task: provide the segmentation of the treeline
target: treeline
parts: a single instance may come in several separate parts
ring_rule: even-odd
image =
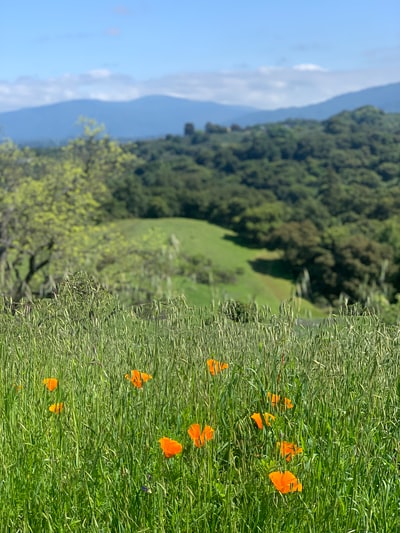
[[[400,288],[400,115],[385,114],[376,108],[365,107],[352,112],[344,112],[322,122],[297,120],[251,128],[223,128],[208,123],[204,131],[196,131],[189,123],[183,127],[183,135],[121,145],[122,152],[130,156],[129,163],[103,176],[109,194],[102,204],[103,217],[110,219],[129,217],[185,217],[203,219],[235,230],[243,242],[256,246],[282,250],[284,260],[289,264],[302,295],[319,304],[336,304],[343,297],[351,302],[378,299],[393,303]]]

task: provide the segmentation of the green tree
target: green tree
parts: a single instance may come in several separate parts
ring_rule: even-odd
[[[195,128],[193,123],[185,123],[184,130],[184,135],[187,136],[192,136],[195,132]]]
[[[275,229],[282,225],[283,220],[286,214],[287,209],[284,204],[276,201],[266,202],[254,207],[249,207],[245,209],[234,218],[235,230],[239,233],[241,237],[248,241],[260,246],[265,246],[269,240],[272,233]]]
[[[1,259],[0,265],[1,271],[0,277],[2,294],[12,297],[13,302],[18,302],[23,296],[31,294],[33,281],[42,273],[42,283],[49,282],[46,273],[54,256],[67,253],[65,246],[68,237],[82,230],[94,220],[99,204],[95,199],[90,186],[81,167],[66,159],[48,161],[39,180],[32,176],[29,168],[25,166],[27,151],[23,152],[13,145],[6,145],[0,153],[0,160],[13,159],[16,164],[18,178],[14,181],[2,165],[0,197]],[[30,166],[34,163],[35,158],[31,153],[29,158]],[[18,168],[18,161],[23,167]]]
[[[283,251],[283,257],[291,266],[297,275],[303,268],[307,268],[309,263],[313,260],[320,250],[320,235],[316,226],[309,219],[301,222],[292,221],[284,223],[269,233],[266,242],[267,247],[271,249],[279,249]]]
[[[106,137],[98,138],[103,131],[94,121],[84,121],[84,136],[70,143],[61,151],[60,157],[39,156],[26,149],[22,150],[10,142],[0,144],[0,291],[15,303],[25,296],[31,297],[32,292],[44,292],[51,285],[50,266],[52,262],[70,254],[69,243],[74,236],[83,234],[86,228],[101,219],[100,205],[108,196],[105,176],[120,169],[133,156],[124,154],[119,146]]]
[[[123,175],[134,170],[138,163],[137,157],[130,151],[123,149],[121,145],[114,141],[106,134],[104,125],[98,124],[95,120],[84,117],[80,117],[78,121],[83,127],[83,134],[66,145],[62,152],[62,157],[80,169],[83,179],[91,189],[94,197],[104,208],[103,213],[113,204],[112,196],[113,188]],[[101,210],[97,213],[101,216]]]

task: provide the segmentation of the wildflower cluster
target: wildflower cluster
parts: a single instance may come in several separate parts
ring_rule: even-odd
[[[302,485],[291,471],[274,471],[269,474],[269,477],[274,486],[280,493],[284,494],[297,491],[302,491]],[[210,425],[206,425],[202,428],[199,423],[194,423],[187,429],[187,433],[196,448],[201,448],[205,446],[207,442],[213,439],[215,431]],[[183,445],[178,441],[166,436],[159,438],[159,445],[166,459],[170,459],[182,453],[183,449]],[[302,448],[298,446],[294,443],[283,440],[277,443],[277,447],[282,458],[289,462],[294,457],[303,452]],[[136,389],[142,389],[145,383],[153,379],[152,375],[135,369],[125,375],[125,379],[129,381]],[[277,415],[267,412],[262,413],[253,413],[250,417],[254,422],[259,430],[263,430],[271,426],[276,420]],[[272,409],[277,409],[281,410],[292,409],[294,406],[290,399],[268,391],[267,397]],[[207,359],[207,365],[210,375],[215,376],[229,368],[229,364],[213,359]],[[57,377],[43,378],[43,383],[46,389],[52,393],[58,388],[59,384]],[[64,402],[57,402],[49,405],[49,411],[55,414],[61,413],[64,408]]]
[[[285,494],[291,492],[302,492],[302,485],[297,479],[292,472],[288,471],[281,472],[275,471],[269,474],[269,477],[274,486],[280,493]],[[277,442],[277,447],[282,458],[285,458],[287,462],[291,461],[296,455],[302,453],[302,448],[291,442],[285,441]],[[278,394],[267,392],[267,399],[270,403],[272,409],[286,410],[294,407],[293,403],[289,398],[283,397]],[[258,429],[262,430],[272,425],[276,421],[276,416],[268,412],[262,413],[253,413],[250,417],[255,423]]]
[[[206,425],[202,432],[200,424],[195,423],[190,426],[188,430],[188,436],[192,439],[194,446],[199,447],[197,448],[203,447],[208,440],[212,440],[214,435],[214,429],[210,426]],[[175,440],[171,439],[167,437],[163,437],[159,440],[160,446],[166,458],[170,458],[182,452],[183,448],[182,444]]]
[[[43,383],[47,390],[51,392],[52,392],[58,388],[59,383],[57,378],[52,377],[50,378],[45,378],[43,379]],[[49,411],[56,414],[60,414],[64,407],[64,403],[62,402],[57,402],[59,403],[54,403],[49,406]]]
[[[274,471],[269,474],[269,477],[274,486],[280,493],[285,494],[291,492],[302,492],[302,485],[291,471]],[[202,431],[200,424],[194,423],[189,428],[187,432],[193,443],[198,448],[203,447],[206,442],[214,438],[214,429],[207,424]],[[165,457],[170,458],[182,453],[184,447],[180,442],[165,436],[159,439],[159,443]],[[285,441],[277,442],[280,454],[288,463],[296,455],[302,453],[302,448],[291,442]],[[272,408],[287,409],[292,409],[294,406],[292,401],[288,398],[268,392],[267,397],[271,404]],[[276,420],[276,416],[268,412],[263,413],[252,413],[251,418],[260,430],[272,424]],[[229,368],[228,363],[218,361],[214,359],[208,359],[207,364],[210,374],[214,376]],[[137,371],[132,371],[131,375],[136,379],[140,376],[149,376]],[[129,375],[124,376],[132,381],[135,386],[143,386],[137,384],[131,379]]]
[[[302,492],[302,485],[293,473],[289,471],[279,472],[281,471],[274,471],[269,474],[269,477],[274,486],[280,493],[285,494],[291,492]],[[277,447],[279,450],[281,457],[285,458],[287,462],[291,461],[293,457],[303,452],[302,448],[291,442],[286,441],[277,442]],[[267,394],[267,398],[270,402],[273,409],[292,409],[294,406],[290,399],[274,393],[268,392]],[[276,419],[275,415],[268,413],[253,413],[250,417],[261,431],[265,426],[271,426]]]

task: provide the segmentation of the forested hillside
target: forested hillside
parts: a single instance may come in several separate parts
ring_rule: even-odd
[[[162,139],[123,144],[118,144],[103,136],[99,130],[86,127],[86,135],[63,148],[30,150],[2,149],[2,187],[16,187],[15,177],[18,173],[30,176],[30,188],[43,182],[43,175],[54,185],[57,175],[69,176],[69,182],[56,193],[57,198],[69,187],[77,207],[71,211],[91,215],[91,226],[118,219],[133,217],[147,218],[182,217],[206,220],[235,231],[243,245],[281,251],[302,296],[320,305],[336,305],[344,300],[379,305],[394,304],[400,287],[400,115],[384,113],[374,107],[364,107],[352,112],[343,112],[323,122],[298,120],[243,129],[234,125],[230,128],[208,123],[204,131],[197,131],[190,123],[182,127],[182,136],[169,135]],[[46,259],[43,254],[61,250],[57,240],[65,229],[64,225],[51,241],[41,242],[35,259],[31,249],[24,257],[32,267],[32,277]],[[17,250],[31,245],[18,239],[7,250],[14,263],[14,280],[19,278],[21,286],[31,280],[22,276],[17,267],[22,262]],[[112,250],[98,263],[104,266],[123,244],[103,235],[103,239]],[[2,211],[3,247],[12,226]],[[154,256],[143,254],[141,263],[148,268]],[[69,221],[64,197],[64,216],[72,225],[71,231],[82,223]],[[10,272],[10,267],[3,261],[3,272]],[[20,231],[30,232],[28,223]],[[85,189],[87,197],[80,196]]]
[[[393,301],[400,288],[399,266],[400,254],[400,115],[388,114],[371,107],[365,107],[353,112],[344,112],[325,121],[294,121],[243,130],[236,128],[230,131],[208,123],[205,132],[193,131],[183,137],[171,136],[163,140],[127,145],[123,149],[138,156],[134,171],[108,183],[114,201],[108,207],[110,216],[164,217],[177,216],[203,219],[233,229],[249,245],[281,250],[295,277],[300,277],[303,294],[315,302],[335,304],[342,296],[353,302],[375,299]]]

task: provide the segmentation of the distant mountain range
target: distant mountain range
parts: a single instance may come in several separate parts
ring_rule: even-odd
[[[378,108],[388,113],[400,113],[400,82],[386,85],[370,88],[337,96],[323,102],[302,107],[292,107],[266,111],[256,111],[248,114],[237,119],[237,124],[244,126],[273,122],[278,122],[290,119],[305,119],[324,120],[343,111],[351,111],[363,106],[370,105]]]
[[[34,145],[53,143],[62,143],[79,135],[83,129],[76,123],[80,116],[92,118],[105,125],[107,132],[111,137],[122,140],[159,137],[169,134],[183,134],[184,124],[190,122],[202,130],[207,122],[224,125],[238,124],[242,127],[271,122],[277,122],[289,119],[309,119],[322,120],[345,110],[352,110],[365,105],[371,105],[379,108],[386,112],[400,113],[400,82],[388,85],[375,87],[338,96],[321,103],[300,107],[285,108],[267,111],[249,107],[226,105],[210,102],[204,102],[159,95],[148,96],[127,102],[107,102],[95,100],[75,100],[55,104],[0,113],[0,137],[11,138],[14,142]]]

